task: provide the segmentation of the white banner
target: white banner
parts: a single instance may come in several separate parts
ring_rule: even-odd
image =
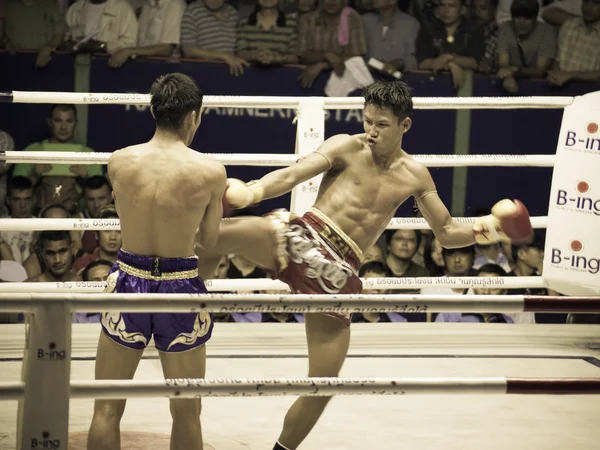
[[[598,236],[600,229],[600,91],[576,98],[572,105],[565,108],[559,138],[551,188],[543,270],[543,277],[551,288],[568,295],[579,295],[600,294],[600,240]]]
[[[296,155],[304,156],[316,150],[324,141],[325,121],[324,98],[320,97],[308,97],[305,99],[300,100],[298,111],[296,146]],[[296,215],[301,216],[312,207],[315,202],[322,177],[322,175],[319,175],[299,185],[292,190],[291,204],[290,211]]]

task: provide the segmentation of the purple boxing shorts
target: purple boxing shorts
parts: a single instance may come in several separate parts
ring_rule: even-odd
[[[199,313],[103,313],[101,319],[102,329],[107,336],[117,343],[131,349],[144,350],[153,335],[156,348],[164,352],[181,352],[201,346],[210,339],[213,327],[212,314],[203,312]],[[106,292],[129,293],[160,293],[165,294],[188,293],[207,293],[204,283],[198,275],[198,263],[196,257],[182,258],[168,258],[141,256],[120,250],[108,277]]]

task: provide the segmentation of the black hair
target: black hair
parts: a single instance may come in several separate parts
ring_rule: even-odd
[[[519,17],[523,17],[531,19],[535,19],[538,15],[539,11],[539,5],[537,0],[513,0],[511,7],[511,15],[513,19]]]
[[[54,209],[59,209],[65,212],[66,216],[69,217],[71,215],[67,208],[63,205],[62,204],[54,203],[55,204],[50,204],[46,206],[40,211],[39,216],[40,218],[44,218],[45,215],[49,210]]]
[[[257,18],[258,12],[262,9],[257,1],[255,7],[255,8],[248,18],[248,25],[253,26],[257,26]],[[286,14],[282,11],[278,11],[278,14],[276,23],[277,27],[281,28],[286,26]]]
[[[401,81],[387,81],[379,80],[364,88],[364,94],[365,106],[371,105],[381,109],[390,109],[395,116],[400,120],[412,115],[413,110],[412,93],[412,88],[407,84]]]
[[[111,268],[113,264],[111,262],[101,259],[99,259],[92,262],[86,266],[82,273],[82,277],[83,281],[89,281],[89,271],[94,268],[100,266],[106,266],[110,269]]]
[[[106,177],[99,175],[86,178],[84,182],[84,189],[96,190],[101,188],[105,185],[111,189],[110,183]]]
[[[500,265],[492,263],[488,263],[483,265],[476,271],[477,276],[478,276],[482,273],[487,273],[496,275],[502,277],[507,276],[507,273]]]
[[[511,255],[514,262],[516,262],[518,257],[518,251],[521,249],[535,248],[543,251],[545,247],[545,236],[543,231],[539,230],[534,230],[534,238],[532,242],[527,244],[517,245],[513,244],[511,247]]]
[[[391,241],[395,233],[401,230],[386,230],[385,232],[386,244],[388,248],[391,243]],[[419,248],[421,243],[422,237],[420,230],[407,230],[410,231],[415,231],[416,241],[417,246],[416,244],[417,249]]]
[[[77,110],[75,106],[76,105],[68,104],[53,104],[50,109],[48,118],[51,119],[55,110],[72,111],[74,115],[75,119],[77,119]]]
[[[70,245],[72,241],[69,231],[64,230],[60,231],[42,231],[39,241],[40,243],[40,247],[44,248],[44,244],[48,242],[63,241],[63,240],[68,241]]]
[[[475,247],[476,246],[472,245],[471,246],[456,248],[447,248],[443,247],[442,250],[442,255],[444,259],[448,256],[450,256],[456,253],[467,254],[471,255],[474,259],[475,255]]]
[[[384,263],[377,261],[370,261],[360,266],[358,274],[362,278],[366,272],[371,272],[383,274],[384,277],[391,277],[392,275],[390,270]]]
[[[154,82],[150,90],[152,111],[156,121],[157,127],[176,130],[180,129],[183,124],[184,119],[189,112],[196,111],[199,115],[202,105],[203,97],[203,93],[196,84],[193,79],[186,75],[179,73],[171,73],[160,77]]]
[[[11,196],[13,191],[21,191],[31,189],[33,189],[33,185],[32,181],[28,178],[23,176],[16,176],[12,178],[8,181],[7,191],[8,195]]]

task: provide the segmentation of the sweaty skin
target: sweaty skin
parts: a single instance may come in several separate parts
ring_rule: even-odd
[[[137,145],[114,152],[108,161],[108,174],[113,186],[116,207],[121,221],[122,250],[137,254],[170,258],[193,256],[196,243],[203,248],[210,248],[216,242],[222,213],[222,198],[226,181],[225,169],[221,164],[208,157],[190,149],[182,143],[166,145],[153,141],[145,144]]]

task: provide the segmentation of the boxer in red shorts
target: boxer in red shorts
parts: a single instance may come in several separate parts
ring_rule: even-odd
[[[449,248],[470,246],[477,242],[487,244],[504,240],[519,242],[530,240],[533,235],[528,212],[519,201],[503,200],[492,207],[492,215],[478,219],[475,224],[458,222],[453,219],[439,197],[428,169],[413,159],[402,148],[402,137],[411,127],[412,100],[410,87],[400,81],[378,81],[365,89],[364,134],[332,136],[315,151],[289,167],[271,172],[260,180],[247,183],[229,178],[224,200],[226,207],[241,208],[288,193],[297,185],[324,172],[314,207],[301,217],[292,218],[288,212],[277,211],[264,217],[240,217],[221,221],[218,242],[211,250],[199,252],[201,274],[211,273],[222,254],[231,253],[247,257],[287,283],[294,293],[359,293],[362,285],[356,273],[363,253],[375,243],[401,204],[412,196],[442,246]],[[349,318],[340,314],[305,314],[310,377],[337,377],[346,357],[350,339]],[[299,397],[287,413],[282,432],[273,450],[296,449],[312,429],[328,403],[330,397]]]

